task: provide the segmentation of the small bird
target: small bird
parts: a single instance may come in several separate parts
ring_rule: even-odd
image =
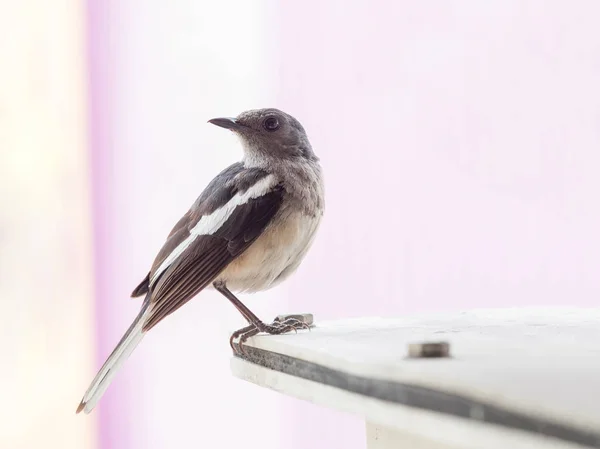
[[[242,160],[227,167],[210,182],[185,215],[176,223],[156,257],[148,274],[132,293],[132,297],[145,296],[140,312],[99,371],[81,400],[76,412],[91,412],[109,385],[115,374],[149,330],[204,289],[213,288],[227,298],[250,324],[232,335],[240,338],[239,350],[244,337],[258,333],[279,334],[307,326],[301,321],[293,318],[266,324],[247,308],[232,292],[255,292],[267,290],[289,277],[298,267],[312,244],[324,212],[324,188],[320,164],[299,121],[278,109],[270,108],[246,111],[234,118],[213,118],[208,122],[231,131],[241,140],[244,155]]]

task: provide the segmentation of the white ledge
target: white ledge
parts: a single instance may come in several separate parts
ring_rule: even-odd
[[[232,358],[232,370],[235,376],[266,387],[325,406],[358,414],[364,417],[368,424],[369,447],[381,449],[407,443],[412,447],[501,448],[539,448],[600,447],[600,309],[548,308],[478,310],[454,314],[425,315],[392,319],[368,318],[319,323],[318,316],[313,330],[277,336],[260,335],[249,339],[247,361],[237,357]],[[407,357],[409,343],[444,341],[450,344],[450,357],[419,359]]]

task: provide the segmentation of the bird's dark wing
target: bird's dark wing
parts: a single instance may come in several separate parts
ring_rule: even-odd
[[[253,179],[258,179],[267,174],[260,170],[250,170],[245,168],[242,163],[238,162],[226,168],[211,181],[197,199],[192,207],[175,225],[169,234],[165,243],[156,257],[150,271],[142,281],[134,290],[130,296],[137,297],[148,293],[150,286],[150,279],[153,273],[175,248],[189,236],[189,228],[200,216],[210,213],[231,199],[241,187],[248,187],[238,180],[239,175],[247,183]]]
[[[144,295],[148,293],[149,289],[149,274],[146,275],[146,276],[141,282],[133,291],[130,296],[134,298]]]
[[[198,293],[213,281],[224,268],[252,244],[261,234],[278,211],[283,197],[283,189],[273,176],[256,169],[248,169],[234,164],[215,178],[173,230],[155,260],[151,270],[147,277],[133,293],[146,289],[150,292],[150,308],[142,330],[147,331]]]
[[[176,224],[168,235],[167,240],[159,252],[153,264],[153,267],[143,280],[134,290],[131,295],[131,297],[138,297],[148,293],[150,286],[150,277],[155,269],[172,251],[175,248],[189,236],[188,226],[192,221],[191,208]]]

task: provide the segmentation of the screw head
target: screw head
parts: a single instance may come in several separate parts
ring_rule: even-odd
[[[408,356],[411,358],[442,358],[450,356],[450,347],[449,343],[445,342],[422,342],[418,343],[410,343],[408,346]]]

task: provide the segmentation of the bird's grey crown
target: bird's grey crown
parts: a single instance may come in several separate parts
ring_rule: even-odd
[[[266,108],[262,109],[258,109],[246,111],[238,115],[237,119],[240,123],[244,124],[248,122],[251,123],[255,121],[259,121],[266,118],[270,116],[283,117],[286,119],[288,124],[294,128],[300,133],[306,135],[306,131],[300,122],[294,117],[278,109],[274,108]]]

